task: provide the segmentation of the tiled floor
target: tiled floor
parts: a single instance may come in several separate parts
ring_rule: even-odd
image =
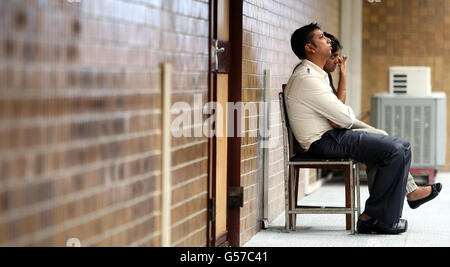
[[[350,235],[350,231],[345,231],[345,215],[299,215],[297,222],[297,232],[284,233],[284,213],[269,225],[269,229],[261,231],[247,243],[245,247],[357,247],[403,247],[432,246],[445,247],[450,246],[450,192],[450,173],[439,173],[436,181],[444,184],[441,194],[434,200],[415,210],[410,209],[405,200],[403,218],[408,220],[409,228],[407,233],[395,236],[377,235]],[[340,206],[344,205],[344,188],[342,182],[330,182],[311,195],[301,201],[306,205],[317,205]],[[363,210],[365,201],[368,197],[367,185],[362,184],[361,189],[361,204]]]

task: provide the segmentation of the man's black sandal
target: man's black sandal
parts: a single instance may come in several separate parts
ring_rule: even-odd
[[[376,219],[372,219],[368,221],[363,221],[359,220],[357,226],[357,230],[359,234],[370,234],[374,233],[377,234],[390,235],[394,235],[401,234],[406,232],[408,228],[408,224],[407,220],[401,219],[400,218],[399,222],[391,225],[386,224]]]

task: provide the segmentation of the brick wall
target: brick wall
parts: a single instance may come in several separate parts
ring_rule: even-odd
[[[423,1],[419,0],[386,0],[381,3],[372,3],[364,2],[363,11],[363,59],[362,110],[365,115],[365,121],[370,122],[370,99],[373,94],[389,91],[388,75],[390,66],[430,66],[432,71],[432,83],[433,91],[442,91],[450,94],[450,77],[447,75],[450,71],[450,0]],[[450,155],[447,151],[447,164],[445,171],[450,169]],[[446,128],[450,131],[450,121]]]
[[[192,103],[194,92],[207,96],[208,36],[208,4],[206,0],[83,0],[73,3],[63,0],[42,1],[28,0],[1,0],[0,5],[0,207],[0,245],[21,246],[37,245],[64,246],[69,238],[79,238],[83,246],[159,246],[161,242],[161,171],[161,101],[160,62],[170,62],[174,64],[173,85],[173,102],[182,100]],[[173,187],[172,210],[172,245],[177,246],[204,246],[206,241],[207,157],[207,138],[191,139],[181,138],[172,140]]]
[[[271,86],[272,91],[271,95],[272,101],[278,102],[278,94],[281,90],[281,85],[287,82],[292,72],[293,68],[298,62],[290,47],[290,35],[298,28],[311,22],[319,22],[324,30],[339,36],[340,22],[340,0],[320,0],[316,1],[300,0],[266,0],[262,1],[244,0],[243,67],[243,84],[242,101],[249,103],[263,101],[264,93],[264,69],[270,69],[272,77]],[[242,184],[245,188],[245,206],[241,210],[241,244],[245,244],[252,236],[260,230],[261,210],[262,201],[260,187],[262,173],[259,162],[263,158],[258,154],[261,149],[261,141],[249,135],[258,129],[258,122],[260,118],[246,116],[246,122],[250,127],[242,141],[242,163],[241,174]],[[270,187],[269,196],[269,219],[273,220],[284,211],[284,181],[282,139],[280,128],[278,135],[270,137],[275,141],[279,139],[279,145],[270,150],[269,183]],[[278,103],[271,116],[272,127],[281,127]],[[304,188],[305,176],[302,172],[300,191]]]
[[[0,152],[0,246],[65,246],[68,238],[78,238],[84,246],[160,246],[161,239],[161,62],[170,62],[174,65],[172,102],[184,101],[193,106],[194,94],[201,94],[206,101],[208,88],[208,0],[122,0],[68,1],[2,0],[0,4]],[[313,21],[319,22],[325,30],[339,35],[339,0],[277,0],[251,1],[244,1],[243,68],[243,101],[251,104],[263,100],[263,71],[270,68],[272,75],[272,100],[277,102],[277,94],[288,79],[297,60],[290,50],[289,39],[294,29]],[[206,240],[208,143],[206,138],[172,138],[172,246],[205,246]],[[256,137],[249,137],[258,129],[261,116],[244,118],[250,127],[242,141],[242,184],[245,188],[245,206],[241,211],[241,244],[245,243],[260,229],[261,209],[261,141]],[[281,143],[270,151],[270,220],[284,212],[281,134],[271,137]],[[280,128],[279,112],[276,107],[271,116],[272,127]]]

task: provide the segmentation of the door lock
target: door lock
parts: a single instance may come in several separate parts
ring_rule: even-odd
[[[228,206],[229,208],[233,208],[244,207],[244,188],[242,187],[229,187],[228,190]]]

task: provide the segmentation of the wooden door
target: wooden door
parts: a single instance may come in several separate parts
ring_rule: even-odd
[[[209,147],[209,199],[208,246],[239,246],[239,209],[235,206],[231,206],[228,200],[229,191],[230,187],[236,188],[240,183],[240,139],[229,135],[228,129],[231,125],[236,130],[236,120],[233,115],[228,116],[228,102],[240,102],[241,80],[241,66],[242,36],[242,24],[238,25],[230,20],[231,16],[242,22],[242,0],[210,0],[210,78],[210,88],[209,101],[217,103],[221,108],[222,112],[216,112],[217,116],[215,125],[216,135],[210,138]],[[232,65],[240,66],[232,71]],[[238,80],[234,80],[234,76],[239,76]],[[237,36],[237,42],[233,41]]]

